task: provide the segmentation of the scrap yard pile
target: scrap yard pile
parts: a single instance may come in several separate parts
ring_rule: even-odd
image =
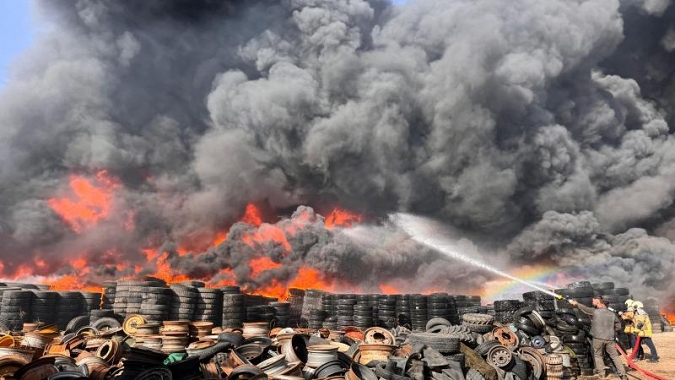
[[[444,293],[399,295],[333,294],[317,290],[289,289],[287,301],[242,293],[236,285],[212,290],[196,280],[168,286],[161,280],[150,278],[140,281],[105,282],[101,293],[45,290],[38,285],[8,284],[0,288],[0,326],[4,332],[0,337],[0,376],[6,379],[29,380],[50,379],[177,379],[326,379],[330,378],[403,380],[408,379],[570,379],[593,374],[589,335],[590,320],[564,301],[539,291],[523,293],[522,300],[500,300],[483,307],[478,296],[454,296]],[[592,284],[582,280],[555,291],[590,306],[593,295],[600,293],[618,310],[623,308],[630,292],[611,283]],[[649,312],[658,313],[658,303],[649,302]],[[655,325],[658,332],[664,325]]]

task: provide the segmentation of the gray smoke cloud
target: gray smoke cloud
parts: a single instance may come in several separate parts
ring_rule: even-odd
[[[675,236],[673,135],[672,23],[675,13],[669,1],[647,0],[512,0],[413,0],[397,7],[386,0],[126,1],[112,0],[40,1],[35,6],[45,27],[33,47],[13,63],[6,87],[0,93],[0,276],[11,276],[37,258],[47,263],[34,274],[70,273],[69,259],[84,256],[91,260],[94,281],[131,274],[119,262],[151,274],[158,264],[147,261],[144,249],[166,251],[170,265],[180,273],[219,280],[222,268],[230,268],[238,281],[253,289],[273,279],[290,280],[301,265],[315,268],[331,278],[373,289],[386,278],[417,291],[434,284],[478,286],[489,277],[413,245],[393,232],[381,232],[397,244],[365,244],[342,232],[325,230],[321,218],[335,205],[376,219],[390,212],[405,211],[431,217],[457,229],[472,242],[467,249],[506,266],[552,262],[581,277],[588,275],[632,285],[638,296],[674,294],[668,274],[675,252],[669,239]],[[73,173],[91,179],[102,169],[117,181],[108,215],[78,234],[54,211],[47,200],[72,194],[67,182]],[[256,227],[236,223],[249,202],[263,205],[273,216],[297,214],[280,220],[279,229],[308,213],[314,222],[303,222],[303,232],[286,237],[294,252],[284,254],[276,244],[252,248],[243,241]],[[251,278],[248,260],[262,255],[284,265]],[[207,249],[215,235],[230,228],[227,242]],[[195,255],[180,255],[178,247],[188,244]]]

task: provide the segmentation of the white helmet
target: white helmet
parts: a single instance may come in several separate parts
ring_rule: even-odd
[[[636,309],[642,309],[644,306],[642,302],[638,301],[634,301],[632,304],[632,307]]]
[[[634,306],[635,301],[631,299],[627,299],[625,302],[627,310],[628,309],[632,309]]]

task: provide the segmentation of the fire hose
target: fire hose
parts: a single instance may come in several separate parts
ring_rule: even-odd
[[[631,354],[629,355],[624,351],[620,344],[615,342],[616,347],[622,356],[626,359],[628,366],[636,370],[646,376],[653,379],[662,380],[668,380],[665,378],[657,375],[641,368],[632,360],[637,352],[637,348],[640,347],[640,343],[641,337],[637,336],[635,345],[632,350]]]
[[[618,342],[615,342],[615,345],[620,354],[625,358],[627,363],[629,367],[634,369],[646,376],[653,379],[662,380],[667,380],[666,378],[662,377],[651,372],[641,368],[632,360],[637,352],[637,348],[640,347],[640,343],[641,337],[638,335],[634,346],[630,355],[626,353]],[[555,297],[560,300],[572,300],[569,298],[561,295],[555,294]],[[607,309],[615,313],[618,313],[618,311],[608,307]]]

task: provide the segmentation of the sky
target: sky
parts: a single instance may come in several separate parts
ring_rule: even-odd
[[[0,2],[0,35],[3,36],[0,40],[0,86],[4,86],[7,79],[7,73],[10,62],[15,56],[29,46],[32,39],[31,15],[30,10],[31,4],[31,0],[4,0]]]

